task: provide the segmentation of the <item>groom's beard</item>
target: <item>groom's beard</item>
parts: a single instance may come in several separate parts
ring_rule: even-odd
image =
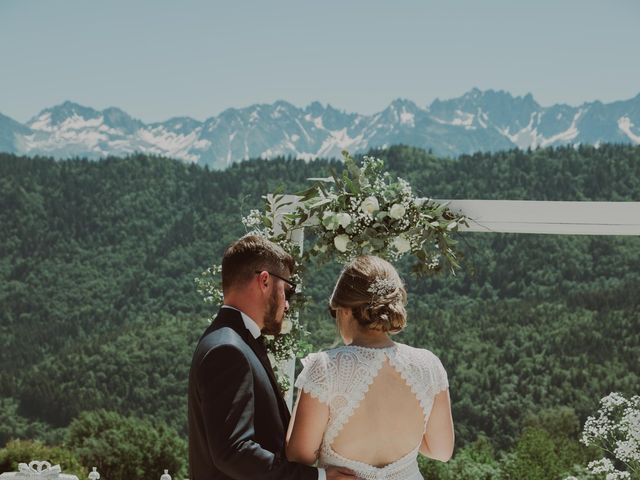
[[[278,307],[278,291],[274,288],[272,297],[270,297],[264,317],[264,326],[262,330],[263,334],[271,335],[275,335],[280,333],[282,326],[282,319],[278,320],[277,316],[279,308]]]

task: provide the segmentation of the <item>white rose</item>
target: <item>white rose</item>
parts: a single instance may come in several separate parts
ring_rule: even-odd
[[[336,215],[338,223],[344,228],[346,228],[351,222],[351,216],[347,213],[340,213]]]
[[[405,215],[406,211],[405,207],[401,204],[394,204],[391,208],[389,214],[390,217],[394,219],[400,219]]]
[[[347,246],[349,242],[349,236],[344,234],[343,234],[336,236],[334,239],[334,244],[336,249],[341,252],[346,252],[347,250]]]
[[[282,325],[280,333],[283,334],[287,334],[291,332],[293,326],[292,322],[288,319],[284,319],[282,323]]]
[[[332,231],[336,229],[337,228],[339,224],[337,216],[334,212],[328,211],[329,212],[324,212],[323,217],[322,223],[327,229]]]
[[[411,250],[411,247],[409,239],[405,236],[404,235],[400,235],[394,239],[392,243],[394,247],[399,253],[403,253],[407,252]]]
[[[365,199],[362,203],[360,207],[363,212],[368,214],[372,214],[377,211],[379,210],[379,204],[377,198],[374,196],[370,196]]]

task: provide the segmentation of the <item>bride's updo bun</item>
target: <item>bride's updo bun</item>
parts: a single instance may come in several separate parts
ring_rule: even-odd
[[[345,307],[351,308],[354,317],[360,325],[364,327],[389,333],[399,333],[406,325],[406,309],[407,295],[403,283],[394,267],[387,261],[375,256],[361,256],[354,260],[344,268],[336,285],[330,300],[331,308]]]

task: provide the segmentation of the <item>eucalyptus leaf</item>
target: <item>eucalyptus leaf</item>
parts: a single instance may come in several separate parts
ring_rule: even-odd
[[[317,208],[331,203],[332,201],[333,200],[329,198],[327,199],[323,199],[313,204],[308,208],[312,209],[317,209]]]
[[[335,183],[335,178],[333,177],[310,177],[312,178],[307,178],[308,181],[312,181],[326,183]]]

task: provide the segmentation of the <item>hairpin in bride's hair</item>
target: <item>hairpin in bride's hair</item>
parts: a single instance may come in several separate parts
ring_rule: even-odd
[[[396,285],[392,280],[385,278],[381,278],[379,277],[370,285],[367,291],[375,296],[381,297],[389,294],[396,290]]]

